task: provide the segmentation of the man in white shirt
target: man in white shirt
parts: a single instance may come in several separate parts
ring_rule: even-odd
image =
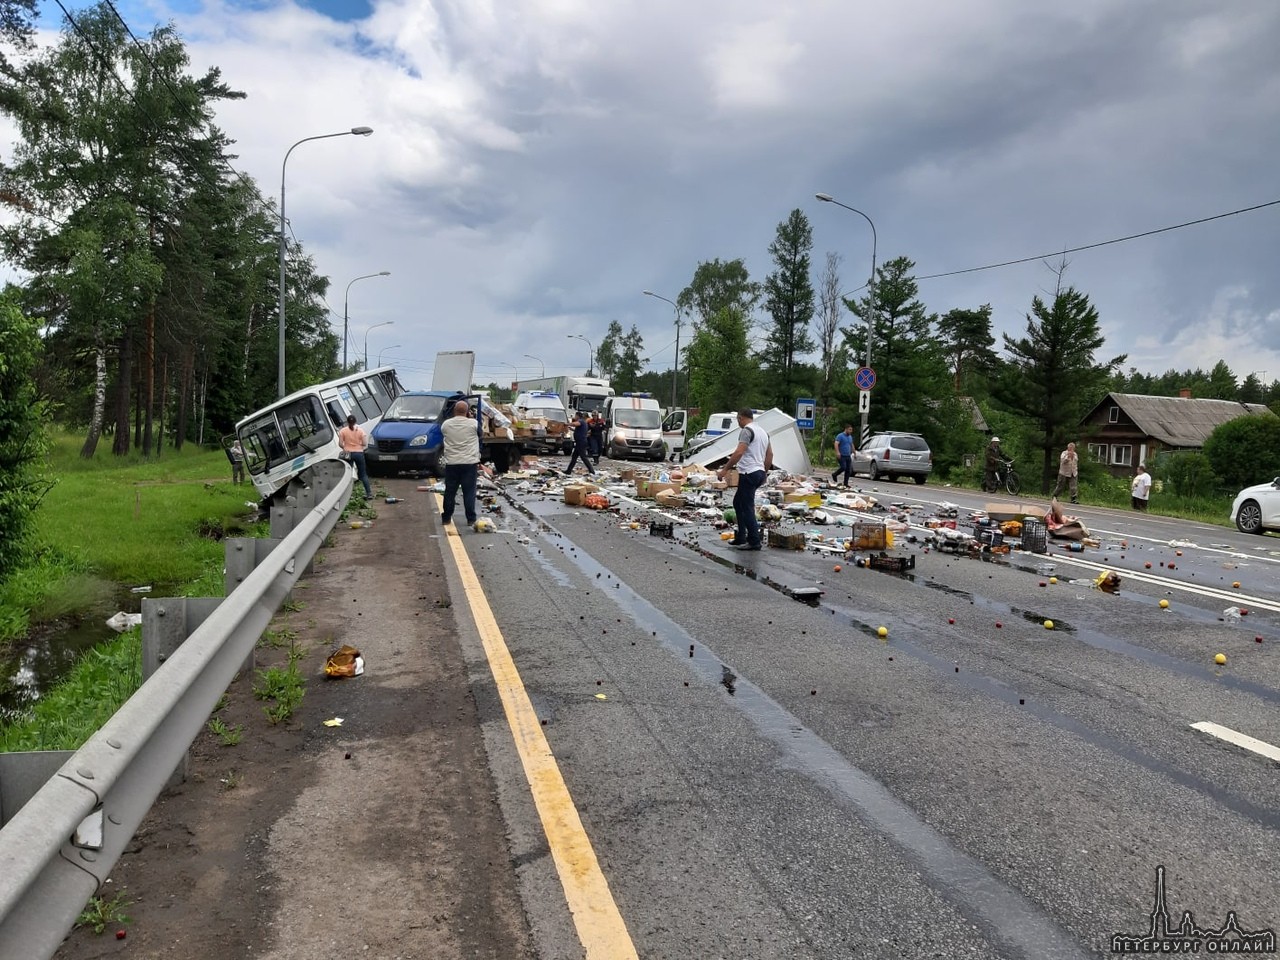
[[[453,407],[453,415],[442,424],[443,446],[441,461],[444,466],[444,479],[445,485],[442,521],[446,525],[451,522],[457,493],[461,486],[466,521],[470,525],[474,525],[477,519],[476,504],[476,490],[478,467],[480,460],[479,424],[470,414],[469,404],[464,400],[458,400]]]
[[[1146,470],[1145,465],[1139,464],[1138,471],[1131,484],[1131,495],[1132,508],[1139,511],[1147,511],[1149,496],[1152,483],[1152,479]]]
[[[737,412],[737,420],[740,427],[737,446],[717,475],[722,479],[734,468],[738,473],[738,484],[733,502],[736,522],[736,534],[730,545],[741,550],[761,550],[762,538],[756,515],[755,496],[757,490],[765,481],[768,470],[772,468],[773,452],[768,432],[754,422],[754,411],[747,407]]]

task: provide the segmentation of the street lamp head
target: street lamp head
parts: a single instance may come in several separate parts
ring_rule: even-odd
[[[645,290],[641,292],[644,294],[642,295],[655,296],[657,295],[652,291],[648,290]]]
[[[365,136],[370,136],[373,132],[373,128],[366,126],[359,126],[351,128],[350,133],[354,135]]]
[[[826,202],[833,202],[834,198],[830,195],[825,193],[816,193],[815,195],[816,199]]]
[[[391,276],[390,271],[381,271],[376,275],[381,276]]]

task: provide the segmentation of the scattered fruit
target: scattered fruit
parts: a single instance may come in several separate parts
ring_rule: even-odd
[[[1151,569],[1152,566],[1151,562],[1147,561],[1149,562],[1145,562],[1144,567],[1147,569]]]
[[[1233,581],[1232,585],[1233,587],[1234,588],[1239,589],[1241,585],[1242,584],[1238,581]]]
[[[1058,583],[1058,579],[1055,577],[1051,577],[1049,581],[1050,585],[1055,585]]]
[[[888,630],[885,626],[880,626],[877,630],[877,635],[882,638],[883,638],[888,636]]]
[[[841,572],[842,568],[842,566],[838,564],[836,564],[833,568],[834,572]]]
[[[1225,655],[1219,652],[1214,658],[1214,662],[1219,665],[1224,665],[1227,659]]]
[[[1161,609],[1167,609],[1169,606],[1169,601],[1166,599],[1162,599],[1158,602]]]
[[[1003,624],[999,621],[996,621],[995,626],[997,629],[1002,628]]]
[[[955,623],[955,619],[953,618],[948,618],[948,624],[954,625]]]
[[[1043,623],[1045,629],[1050,630],[1054,630],[1054,623],[1052,620],[1046,619]]]

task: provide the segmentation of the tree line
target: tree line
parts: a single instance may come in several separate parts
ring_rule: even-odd
[[[31,42],[34,5],[6,0],[0,4],[0,109],[14,121],[19,135],[10,161],[0,166],[0,200],[9,216],[0,232],[0,254],[29,278],[8,291],[9,300],[39,327],[44,350],[33,374],[58,420],[84,428],[83,456],[92,457],[103,434],[110,434],[113,453],[157,454],[166,436],[175,444],[213,439],[276,394],[279,213],[253,182],[231,167],[233,143],[213,122],[216,104],[245,96],[224,83],[217,67],[193,78],[186,49],[170,24],[137,39],[109,2],[67,16],[56,44],[37,50]],[[330,329],[324,297],[329,284],[295,242],[287,243],[287,383],[291,389],[337,375],[338,338]]]

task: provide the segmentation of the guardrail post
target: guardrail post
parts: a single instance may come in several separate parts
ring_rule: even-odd
[[[224,591],[227,596],[231,596],[233,592],[279,544],[280,540],[264,538],[225,538],[224,543]],[[255,666],[255,646],[241,666],[241,670],[252,670]]]
[[[53,751],[31,751],[0,754],[0,829],[24,806],[75,752],[68,750]]]
[[[223,598],[215,597],[193,597],[189,598],[144,598],[142,602],[142,676],[144,684],[191,634],[217,609]],[[189,756],[188,750],[166,785],[174,786],[186,779]]]

